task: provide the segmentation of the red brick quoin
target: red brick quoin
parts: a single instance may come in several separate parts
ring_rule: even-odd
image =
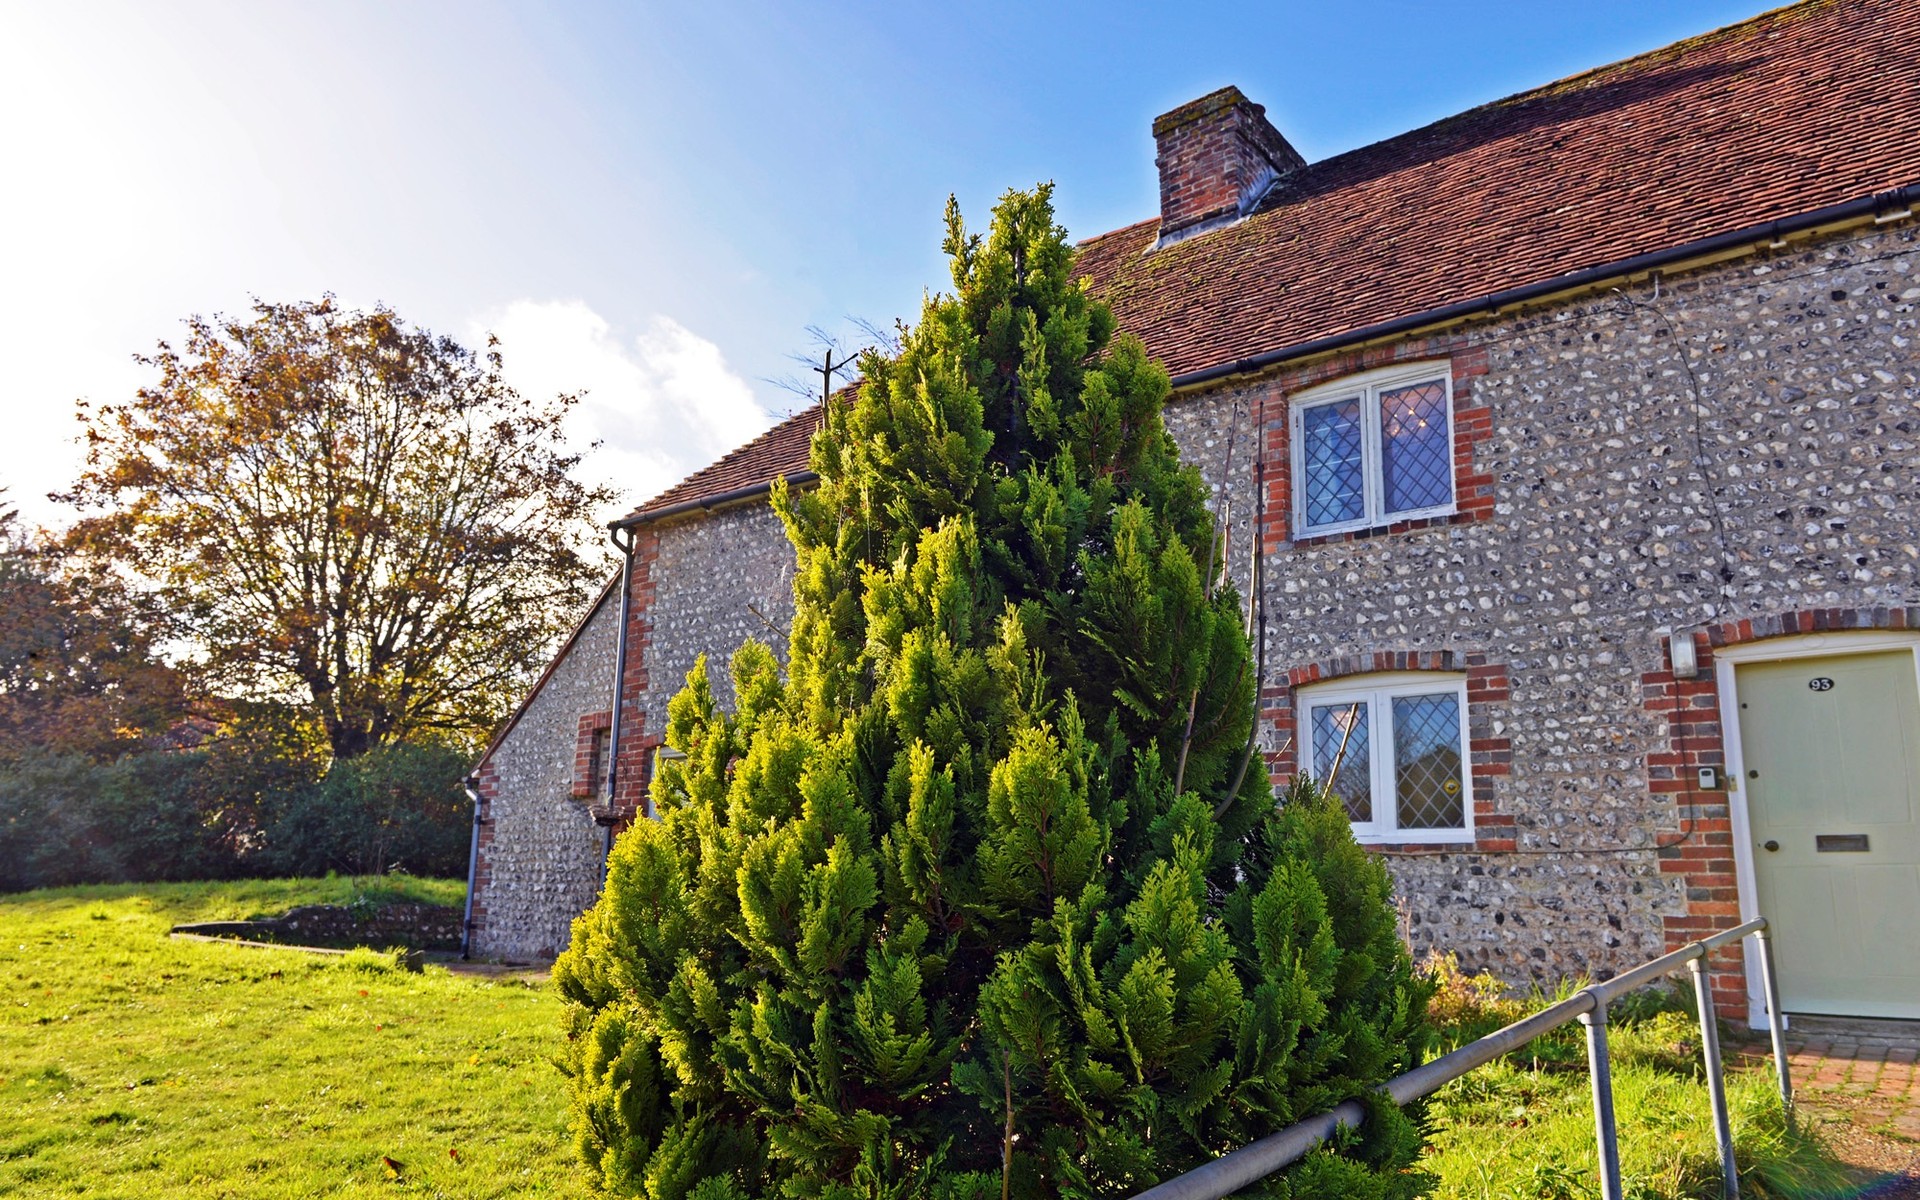
[[[1288,673],[1286,686],[1269,686],[1261,692],[1261,721],[1278,736],[1279,748],[1266,756],[1277,789],[1287,786],[1299,769],[1298,749],[1303,735],[1293,701],[1296,688],[1350,676],[1387,672],[1430,671],[1466,675],[1470,771],[1474,808],[1474,843],[1437,847],[1421,844],[1421,852],[1511,852],[1516,848],[1514,817],[1498,808],[1493,781],[1511,774],[1511,740],[1494,734],[1495,714],[1510,701],[1511,683],[1507,665],[1491,661],[1485,652],[1432,651],[1380,651],[1319,661],[1294,667]],[[1370,844],[1368,849],[1392,853],[1397,844]]]
[[[1663,919],[1665,944],[1669,951],[1740,921],[1729,793],[1698,789],[1698,770],[1703,767],[1725,768],[1727,756],[1714,663],[1713,649],[1782,637],[1830,631],[1920,629],[1920,608],[1877,607],[1814,609],[1724,622],[1693,633],[1700,674],[1688,681],[1673,677],[1669,657],[1659,670],[1642,674],[1643,700],[1650,711],[1667,717],[1668,745],[1647,755],[1649,786],[1652,793],[1673,797],[1680,832],[1662,835],[1657,851],[1661,870],[1682,883],[1685,913]],[[1713,956],[1710,978],[1716,1005],[1729,1019],[1744,1020],[1749,1013],[1742,950],[1731,947]]]
[[[647,732],[645,704],[650,688],[649,660],[654,628],[650,610],[656,591],[654,572],[660,548],[660,535],[648,526],[634,528],[634,544],[629,582],[625,661],[621,664],[619,698],[622,714],[619,746],[613,750],[617,757],[616,794],[611,798],[616,831],[626,828],[635,816],[645,811],[654,749],[662,743],[661,734]]]

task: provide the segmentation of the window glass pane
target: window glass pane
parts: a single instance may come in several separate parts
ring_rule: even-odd
[[[1370,770],[1369,707],[1365,700],[1312,708],[1311,719],[1313,743],[1312,760],[1317,780],[1324,784],[1333,771],[1330,790],[1343,800],[1353,822],[1373,821]]]
[[[1447,436],[1446,393],[1442,382],[1436,380],[1381,392],[1382,472],[1386,513],[1406,512],[1447,504],[1451,499],[1451,451]]]
[[[1364,515],[1364,478],[1360,400],[1356,398],[1307,408],[1303,414],[1304,511],[1308,529],[1357,519]]]
[[[1397,697],[1392,700],[1396,803],[1400,829],[1459,829],[1465,827],[1465,799],[1462,781],[1462,757],[1457,693]]]

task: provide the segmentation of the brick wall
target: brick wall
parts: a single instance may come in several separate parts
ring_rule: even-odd
[[[629,577],[630,594],[626,652],[621,678],[622,717],[616,754],[619,760],[612,808],[628,816],[643,811],[653,749],[658,745],[659,721],[650,728],[646,703],[652,684],[654,601],[658,589],[656,568],[662,532],[649,525],[636,530]]]
[[[605,788],[607,741],[611,724],[612,710],[603,710],[580,715],[577,729],[571,795],[578,800],[596,798]]]
[[[1210,222],[1239,215],[1244,205],[1256,200],[1275,179],[1304,165],[1304,159],[1266,119],[1262,106],[1250,102],[1237,88],[1227,87],[1165,113],[1154,121],[1161,204],[1160,236],[1164,242],[1208,226]]]
[[[654,751],[660,745],[666,727],[667,705],[701,654],[709,655],[709,675],[719,703],[730,704],[733,692],[727,666],[734,649],[751,638],[766,643],[784,660],[786,629],[791,620],[793,555],[779,520],[764,502],[756,502],[646,529],[636,547],[628,657],[623,690],[619,807],[630,813],[643,811]]]
[[[784,630],[790,619],[792,554],[778,520],[763,503],[638,529],[629,579],[628,650],[621,678],[622,713],[614,803],[604,803],[605,778],[589,771],[595,737],[609,729],[619,613],[617,587],[597,607],[508,734],[478,769],[486,818],[476,867],[474,952],[480,956],[532,961],[550,959],[566,946],[572,918],[591,904],[600,892],[607,828],[617,833],[645,814],[655,750],[663,743],[667,706],[700,653],[709,653],[715,693],[724,704],[732,699],[726,661],[742,641],[755,636],[785,655]]]

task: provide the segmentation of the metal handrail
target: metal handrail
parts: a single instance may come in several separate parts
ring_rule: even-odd
[[[1701,1022],[1703,1055],[1723,1177],[1723,1196],[1735,1200],[1739,1192],[1713,1001],[1706,970],[1707,954],[1752,935],[1758,945],[1777,1082],[1789,1122],[1792,1118],[1792,1093],[1767,920],[1760,917],[1714,934],[1599,983],[1385,1083],[1378,1091],[1400,1106],[1409,1103],[1575,1019],[1585,1027],[1593,1092],[1603,1200],[1622,1200],[1622,1190],[1607,1041],[1607,1006],[1616,998],[1686,968],[1692,973]],[[1365,1118],[1365,1109],[1352,1099],[1323,1114],[1302,1121],[1138,1194],[1133,1200],[1220,1200],[1299,1160],[1341,1128],[1357,1128]]]

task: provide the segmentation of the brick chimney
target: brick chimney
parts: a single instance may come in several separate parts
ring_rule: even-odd
[[[1154,120],[1161,201],[1158,248],[1240,219],[1282,177],[1304,166],[1306,161],[1265,118],[1263,107],[1249,101],[1237,87],[1228,86],[1170,111]]]

